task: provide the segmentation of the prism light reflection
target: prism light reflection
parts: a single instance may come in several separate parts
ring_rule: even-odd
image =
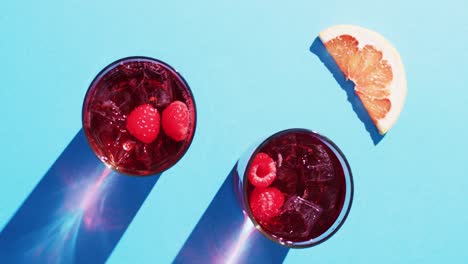
[[[33,245],[27,252],[28,256],[33,258],[37,257],[47,260],[48,263],[73,263],[76,244],[79,231],[82,226],[89,230],[98,229],[105,230],[113,225],[104,218],[102,211],[102,206],[105,199],[106,193],[110,185],[110,175],[112,171],[109,167],[104,167],[99,177],[91,180],[76,182],[71,181],[67,182],[68,186],[65,195],[66,196],[64,205],[58,209],[57,217],[51,223],[30,235],[28,239],[34,238]]]
[[[244,214],[244,218],[239,236],[236,242],[230,250],[227,256],[226,255],[225,263],[228,264],[233,264],[238,263],[239,257],[240,259],[245,249],[248,245],[248,239],[250,236],[255,230],[255,228],[253,224],[247,215]]]

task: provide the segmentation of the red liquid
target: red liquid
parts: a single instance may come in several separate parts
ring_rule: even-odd
[[[278,239],[294,242],[308,241],[321,235],[333,225],[343,208],[346,191],[346,182],[342,165],[333,151],[316,135],[301,131],[292,131],[272,137],[266,142],[262,144],[257,152],[267,153],[276,163],[277,176],[271,186],[279,189],[285,196],[285,202],[281,209],[281,213],[266,222],[259,222],[263,229]],[[247,180],[247,192],[248,198],[255,187]]]
[[[175,71],[165,64],[156,60],[137,57],[122,60],[112,64],[97,76],[91,85],[87,93],[83,109],[83,126],[90,145],[100,159],[118,171],[134,175],[146,175],[161,172],[172,166],[182,157],[192,141],[195,125],[195,105],[190,91],[186,83]],[[162,128],[155,141],[149,144],[145,144],[134,137],[126,130],[126,120],[131,111],[138,106],[149,103],[158,110],[159,114],[172,102],[177,100],[187,104],[189,112],[189,127],[186,139],[180,142],[175,141],[166,135]]]

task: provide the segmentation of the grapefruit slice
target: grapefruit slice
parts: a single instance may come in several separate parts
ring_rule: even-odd
[[[356,26],[350,25],[337,25],[326,29],[318,34],[325,47],[337,64],[339,68],[348,80],[352,80],[355,85],[354,91],[361,101],[376,127],[381,135],[385,134],[394,124],[398,118],[403,107],[406,95],[406,80],[404,67],[398,52],[383,36],[371,30]]]

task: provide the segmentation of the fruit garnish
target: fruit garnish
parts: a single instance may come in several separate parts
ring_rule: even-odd
[[[188,133],[189,119],[189,112],[187,106],[183,102],[179,101],[175,101],[170,104],[163,110],[162,117],[162,122],[163,132],[171,138],[176,141],[182,141],[186,138]]]
[[[154,141],[157,137],[159,133],[160,129],[160,117],[158,111],[149,104],[144,104],[135,108],[129,115],[126,122],[126,127],[130,134],[140,141],[144,143],[148,144]]]
[[[269,221],[273,217],[279,215],[281,211],[281,207],[283,206],[285,199],[284,194],[275,187],[261,188],[256,187],[252,192],[250,196],[250,207],[253,215],[256,220],[261,223],[265,223]]]
[[[276,177],[276,168],[274,160],[268,155],[264,153],[257,153],[253,160],[248,174],[248,178],[251,184],[257,187],[267,187],[272,184]]]
[[[398,52],[384,37],[373,31],[361,27],[350,25],[337,25],[320,32],[319,36],[327,50],[337,64],[339,68],[346,78],[353,81],[355,85],[354,89],[356,94],[360,99],[380,134],[385,134],[394,124],[398,118],[403,107],[406,95],[406,80],[404,67]]]

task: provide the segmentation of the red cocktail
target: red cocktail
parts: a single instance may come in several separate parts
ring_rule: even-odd
[[[83,107],[83,128],[91,147],[98,157],[109,166],[118,171],[133,175],[148,175],[161,172],[172,166],[184,155],[192,141],[196,125],[196,114],[195,103],[190,88],[181,76],[171,67],[165,63],[155,59],[143,57],[130,57],[114,62],[101,71],[91,84],[86,96]]]
[[[271,239],[284,245],[292,247],[305,247],[314,245],[324,241],[334,234],[344,221],[349,211],[351,205],[353,188],[351,170],[344,156],[335,144],[328,139],[314,132],[303,129],[293,129],[280,132],[268,138],[253,151],[244,169],[239,174],[242,179],[240,186],[245,210],[261,232]]]

